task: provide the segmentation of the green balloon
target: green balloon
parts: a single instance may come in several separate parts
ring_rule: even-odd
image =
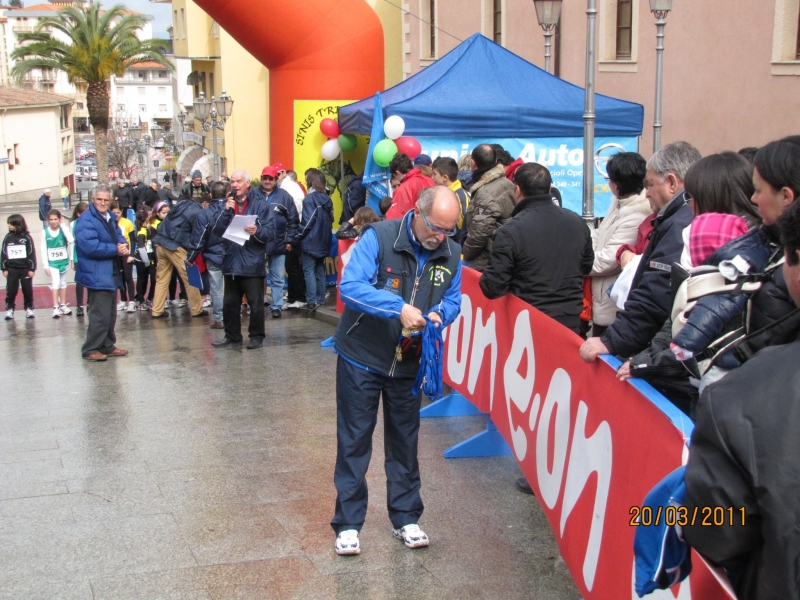
[[[385,139],[377,144],[373,152],[373,158],[378,165],[382,167],[388,167],[392,159],[397,152],[397,146],[393,140]]]
[[[338,144],[341,150],[347,152],[351,152],[356,149],[357,145],[357,139],[355,135],[351,134],[341,134],[338,138]]]

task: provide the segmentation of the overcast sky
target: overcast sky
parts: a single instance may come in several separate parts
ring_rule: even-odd
[[[155,3],[148,0],[102,0],[102,5],[107,6],[112,6],[115,4],[121,4],[128,8],[154,17],[153,26],[153,36],[159,38],[168,38],[167,29],[171,24],[171,3]]]

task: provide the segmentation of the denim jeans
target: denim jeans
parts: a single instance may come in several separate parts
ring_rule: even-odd
[[[272,293],[272,303],[269,307],[269,311],[282,309],[283,303],[283,292],[285,281],[285,268],[286,256],[282,254],[276,254],[269,257],[269,268],[270,286]]]
[[[223,274],[220,266],[207,261],[206,263],[208,276],[210,281],[210,292],[212,304],[212,313],[214,322],[223,322]]]
[[[326,287],[325,282],[325,258],[319,258],[303,253],[303,268],[306,284],[306,297],[308,305],[317,304],[324,304],[325,300]]]

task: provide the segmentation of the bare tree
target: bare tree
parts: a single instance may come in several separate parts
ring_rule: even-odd
[[[114,169],[118,172],[118,176],[123,179],[129,179],[136,170],[137,142],[127,137],[127,131],[129,123],[133,123],[133,119],[129,115],[125,115],[118,113],[110,124],[107,137],[108,157],[109,168]]]

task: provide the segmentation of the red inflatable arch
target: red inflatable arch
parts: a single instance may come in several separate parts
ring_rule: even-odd
[[[377,15],[365,0],[205,0],[196,0],[197,4],[270,71],[270,154],[272,160],[291,161],[293,156],[293,103],[295,99],[316,99],[323,100],[360,99],[384,88],[384,42],[382,25]]]

